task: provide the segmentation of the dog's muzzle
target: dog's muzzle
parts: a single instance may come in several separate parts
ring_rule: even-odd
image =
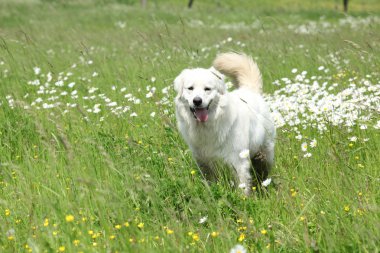
[[[198,121],[202,122],[206,122],[208,119],[208,114],[209,108],[212,102],[212,100],[211,100],[207,107],[190,107],[190,110],[193,114],[194,118]]]

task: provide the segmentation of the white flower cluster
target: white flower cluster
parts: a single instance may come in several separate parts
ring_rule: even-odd
[[[326,16],[321,16],[319,20],[313,21],[308,21],[305,23],[299,23],[295,20],[289,22],[291,23],[287,26],[288,30],[297,34],[313,34],[330,33],[338,31],[342,28],[346,28],[355,30],[362,29],[371,25],[380,24],[380,18],[377,16],[371,15],[373,16],[362,17],[346,16],[338,20],[338,22],[333,22],[326,20]],[[245,21],[224,23],[217,20],[210,21],[205,19],[205,21],[192,19],[188,21],[187,25],[190,27],[209,27],[210,29],[214,29],[242,31],[258,30],[260,34],[269,31],[273,31],[273,29],[277,29],[283,31],[283,27],[278,27],[277,23],[275,28],[273,23],[268,22],[264,23],[260,19],[255,19],[251,21],[243,22]],[[270,28],[272,29],[263,29],[263,27]]]
[[[34,67],[33,71],[36,77],[32,80],[27,82],[34,90],[24,96],[24,98],[28,98],[30,102],[26,102],[24,109],[50,109],[57,108],[61,109],[62,114],[67,114],[70,109],[80,106],[86,112],[90,114],[98,114],[102,112],[102,117],[98,120],[103,121],[105,116],[109,116],[108,112],[119,117],[125,116],[134,117],[138,116],[137,112],[133,111],[136,107],[142,103],[143,89],[139,88],[136,92],[140,94],[138,97],[131,93],[127,93],[128,89],[135,90],[132,86],[118,88],[117,85],[110,85],[110,92],[100,92],[100,89],[94,85],[94,78],[98,77],[100,73],[93,71],[89,76],[77,76],[74,71],[78,66],[94,64],[92,60],[87,60],[83,58],[80,64],[73,64],[71,68],[73,72],[62,72],[55,76],[50,72],[44,74],[40,67]],[[169,86],[162,89],[162,97],[156,104],[171,106],[171,100],[169,92],[172,87]],[[149,84],[146,87],[145,99],[152,99],[156,93],[157,88]],[[14,99],[9,95],[7,98],[9,106],[14,108]],[[156,83],[156,77],[150,77],[150,83]],[[152,110],[150,117],[155,117],[156,112]],[[169,113],[166,108],[164,112]]]
[[[348,131],[351,131],[353,126],[359,125],[361,129],[366,129],[373,119],[380,111],[380,82],[372,83],[370,80],[353,78],[349,79],[348,88],[342,89],[338,83],[331,83],[331,77],[313,76],[307,77],[306,73],[296,76],[293,80],[286,78],[273,82],[277,85],[281,87],[271,95],[266,95],[265,97],[272,110],[275,123],[278,128],[285,126],[292,127],[299,136],[301,134],[299,130],[303,129],[312,128],[318,129],[321,134],[326,131],[329,125],[346,127]]]
[[[317,21],[309,21],[303,24],[292,24],[288,25],[288,29],[298,34],[312,34],[329,33],[338,31],[341,28],[347,28],[355,30],[359,29],[363,29],[363,27],[367,27],[371,25],[380,23],[380,18],[376,16],[359,17],[347,16],[341,19],[339,19],[338,23],[333,23],[325,20],[323,16]]]

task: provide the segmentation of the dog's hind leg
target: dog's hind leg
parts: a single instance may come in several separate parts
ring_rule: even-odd
[[[254,184],[258,185],[259,184],[267,178],[272,167],[274,162],[274,153],[273,149],[268,149],[266,150],[258,153],[253,157],[251,157],[251,164],[252,162],[253,172]]]

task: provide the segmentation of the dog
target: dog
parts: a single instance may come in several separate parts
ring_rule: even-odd
[[[188,69],[183,70],[174,80],[174,89],[177,93],[175,100],[175,112],[179,131],[188,145],[202,173],[207,180],[211,181],[215,180],[215,162],[221,160],[235,170],[239,183],[239,188],[242,188],[245,194],[249,195],[252,187],[266,179],[274,163],[275,131],[275,126],[268,107],[262,96],[262,78],[257,64],[248,55],[229,52],[218,55],[209,69],[200,68]],[[229,76],[236,88],[231,92],[227,91],[224,75]]]

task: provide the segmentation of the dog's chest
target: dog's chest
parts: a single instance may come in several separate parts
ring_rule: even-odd
[[[193,150],[205,157],[219,157],[223,153],[225,148],[229,146],[228,141],[229,143],[228,129],[224,128],[220,129],[213,127],[204,127],[200,127],[190,128],[188,132],[188,139],[189,143]]]

